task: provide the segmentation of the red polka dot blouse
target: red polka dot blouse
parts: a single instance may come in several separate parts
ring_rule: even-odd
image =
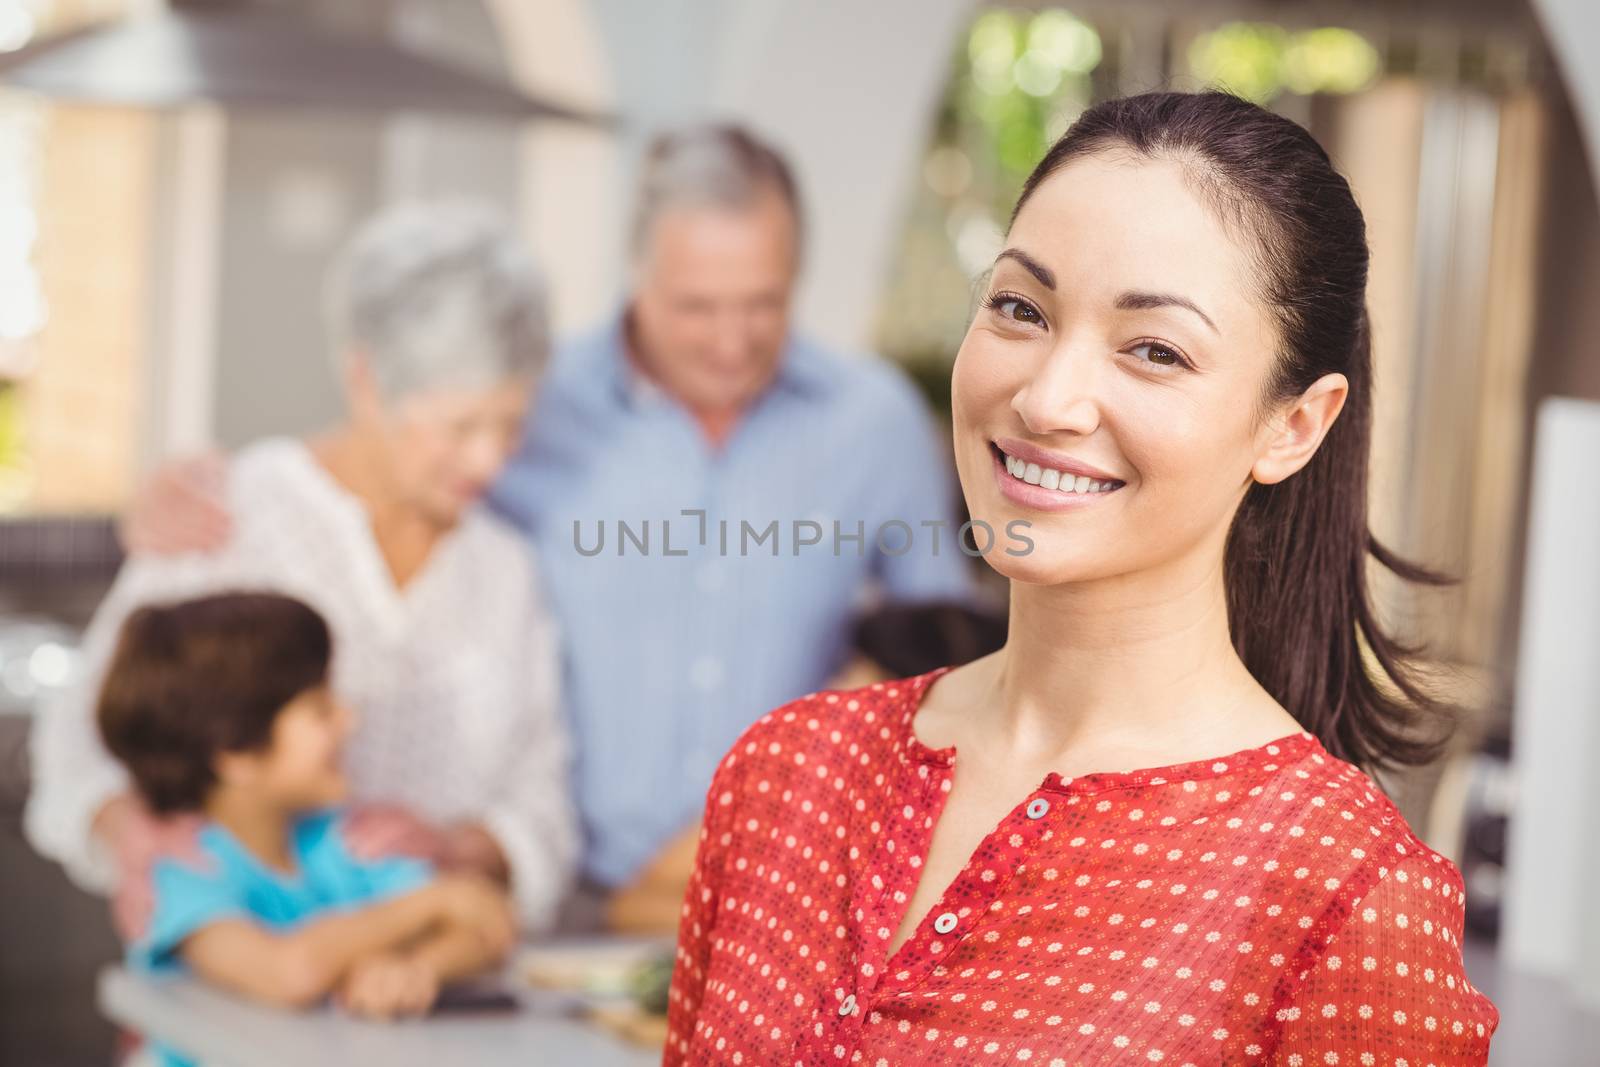
[[[1028,1064],[1032,1067],[1109,1064],[1443,1067],[1484,1064],[1498,1011],[1466,978],[1462,964],[1463,888],[1456,867],[1420,842],[1372,781],[1304,733],[1210,761],[1068,779],[1052,773],[1003,819],[892,959],[885,952],[910,899],[953,775],[954,748],[932,749],[913,736],[911,717],[942,668],[914,678],[799,698],[765,715],[745,732],[719,765],[709,791],[697,860],[683,908],[663,1064],[830,1065]]]

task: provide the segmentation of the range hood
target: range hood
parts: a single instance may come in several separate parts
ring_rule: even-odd
[[[162,108],[207,101],[230,107],[373,111],[402,110],[443,112],[507,119],[553,119],[609,125],[607,117],[533,97],[508,84],[423,55],[399,45],[327,30],[285,5],[241,0],[174,0],[169,10],[67,33],[0,56],[0,83],[67,100]]]

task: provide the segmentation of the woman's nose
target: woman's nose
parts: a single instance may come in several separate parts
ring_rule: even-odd
[[[1013,397],[1012,405],[1030,431],[1041,434],[1053,432],[1091,433],[1098,427],[1100,411],[1099,380],[1100,363],[1090,351],[1059,346],[1051,351]]]

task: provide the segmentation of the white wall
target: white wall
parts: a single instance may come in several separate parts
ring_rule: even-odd
[[[1511,826],[1503,957],[1511,967],[1563,980],[1587,1001],[1600,1006],[1600,920],[1594,887],[1600,875],[1600,776],[1594,772],[1600,752],[1600,555],[1600,504],[1592,458],[1600,452],[1600,404],[1557,397],[1542,404],[1537,426],[1513,750],[1518,792]]]
[[[1600,4],[1592,0],[1531,0],[1530,5],[1538,17],[1558,62],[1567,89],[1584,130],[1591,173],[1600,184],[1600,66],[1595,63],[1595,51],[1600,48]]]
[[[609,131],[564,123],[533,123],[522,129],[517,173],[518,203],[524,236],[545,268],[552,299],[554,324],[559,335],[579,330],[613,308],[619,285],[617,207],[624,197],[619,138]],[[511,77],[525,90],[596,111],[615,111],[618,105],[612,67],[589,3],[584,0],[483,0],[497,27]]]

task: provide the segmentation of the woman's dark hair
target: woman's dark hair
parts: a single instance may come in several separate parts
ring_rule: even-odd
[[[1194,93],[1162,91],[1109,100],[1086,110],[1047,153],[1023,186],[1012,221],[1043,181],[1074,159],[1105,152],[1172,161],[1183,167],[1190,186],[1249,250],[1256,270],[1256,299],[1275,315],[1280,349],[1256,409],[1263,418],[1277,402],[1295,398],[1323,375],[1338,372],[1349,381],[1345,405],[1310,462],[1279,484],[1251,484],[1235,516],[1226,545],[1225,578],[1232,640],[1243,661],[1261,685],[1334,755],[1367,767],[1423,763],[1436,756],[1446,737],[1438,727],[1447,710],[1423,688],[1422,649],[1384,632],[1376,617],[1367,578],[1369,556],[1405,581],[1444,585],[1454,579],[1400,558],[1374,538],[1367,521],[1367,496],[1373,385],[1370,326],[1366,302],[1369,255],[1363,216],[1347,183],[1311,134],[1289,119],[1222,91]]]
[[[137,609],[127,618],[101,688],[96,718],[106,746],[127,768],[138,791],[153,811],[162,814],[199,810],[216,783],[215,762],[220,753],[262,750],[268,743],[278,713],[300,695],[327,682],[331,654],[331,634],[322,616],[298,599],[270,593],[230,593]]]

